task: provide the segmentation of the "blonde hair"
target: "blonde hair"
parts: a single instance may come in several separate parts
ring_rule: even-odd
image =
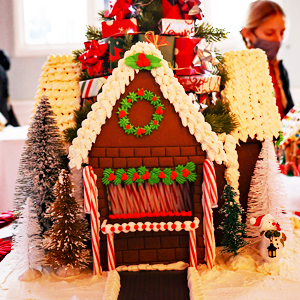
[[[248,8],[246,16],[244,22],[243,28],[253,31],[265,22],[272,16],[278,14],[278,13],[285,17],[285,14],[280,5],[272,1],[266,0],[258,0],[256,1],[251,3]],[[247,47],[247,43],[243,35],[243,39]]]

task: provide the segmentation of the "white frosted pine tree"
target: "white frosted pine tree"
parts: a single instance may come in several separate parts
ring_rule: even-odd
[[[20,277],[20,280],[28,281],[36,278],[41,276],[41,273],[38,269],[41,267],[44,256],[44,251],[42,247],[41,228],[37,216],[35,208],[30,197],[28,197],[25,203],[22,207],[21,213],[18,219],[17,223],[16,234],[14,238],[13,249],[13,256],[16,262],[16,266],[23,271],[24,271]]]
[[[255,166],[254,173],[252,177],[248,197],[247,220],[246,219],[247,233],[248,237],[254,238],[259,237],[259,232],[256,226],[250,225],[250,220],[252,217],[256,218],[262,215],[271,214],[281,226],[283,230],[290,231],[290,223],[288,220],[288,213],[286,209],[286,194],[284,185],[282,181],[278,163],[276,158],[275,149],[272,141],[268,137],[262,144],[262,148]]]
[[[46,217],[45,213],[47,208],[54,202],[55,198],[53,194],[53,189],[60,172],[64,165],[64,158],[66,154],[53,111],[47,97],[42,97],[40,101],[30,125],[28,132],[28,137],[25,143],[21,163],[19,170],[19,178],[17,182],[15,198],[15,208],[18,208],[27,197],[30,197],[35,207],[43,233],[51,227],[51,223],[50,219]]]

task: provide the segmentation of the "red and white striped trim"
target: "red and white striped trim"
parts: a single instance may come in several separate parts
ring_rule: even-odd
[[[152,231],[156,232],[161,231],[179,231],[183,230],[188,231],[194,230],[198,228],[200,223],[199,219],[195,216],[194,221],[186,221],[182,222],[178,221],[172,222],[166,222],[168,223],[163,222],[157,223],[159,222],[136,222],[138,223],[133,222],[118,224],[119,223],[111,224],[107,224],[107,220],[104,220],[101,226],[101,230],[103,234],[109,234],[113,233],[117,234],[123,232],[125,233],[139,231]]]

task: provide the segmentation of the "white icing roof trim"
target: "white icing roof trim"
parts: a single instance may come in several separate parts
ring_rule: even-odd
[[[189,264],[182,261],[177,261],[179,262],[168,264],[152,264],[154,265],[146,264],[132,265],[128,266],[124,265],[118,267],[115,269],[119,272],[124,271],[132,272],[143,271],[153,271],[157,270],[162,271],[169,270],[183,270],[189,267]]]
[[[88,114],[87,119],[82,122],[82,126],[77,132],[77,138],[74,139],[69,149],[70,168],[75,168],[80,169],[81,165],[88,157],[88,152],[91,150],[92,146],[101,130],[101,126],[106,123],[106,119],[111,117],[113,108],[117,101],[125,91],[125,87],[129,85],[134,78],[135,74],[140,71],[127,66],[125,63],[125,58],[134,54],[139,53],[151,54],[162,59],[162,67],[152,69],[151,73],[160,87],[163,96],[173,104],[175,110],[180,116],[183,126],[188,127],[190,132],[201,145],[203,150],[206,151],[208,158],[220,164],[227,161],[222,142],[219,141],[216,133],[211,130],[211,126],[204,120],[204,116],[198,111],[192,103],[182,87],[174,76],[173,72],[169,67],[167,61],[163,59],[161,52],[152,44],[143,42],[139,42],[125,53],[125,57],[119,61],[118,66],[109,77],[101,92],[97,98],[97,102],[92,105],[92,111]]]

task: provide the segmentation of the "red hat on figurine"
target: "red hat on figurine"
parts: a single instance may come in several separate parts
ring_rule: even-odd
[[[257,226],[261,229],[264,229],[269,221],[274,221],[274,217],[270,214],[265,214],[267,215],[262,215],[255,219],[256,218],[251,218],[250,220],[250,224],[254,225],[252,226]]]

